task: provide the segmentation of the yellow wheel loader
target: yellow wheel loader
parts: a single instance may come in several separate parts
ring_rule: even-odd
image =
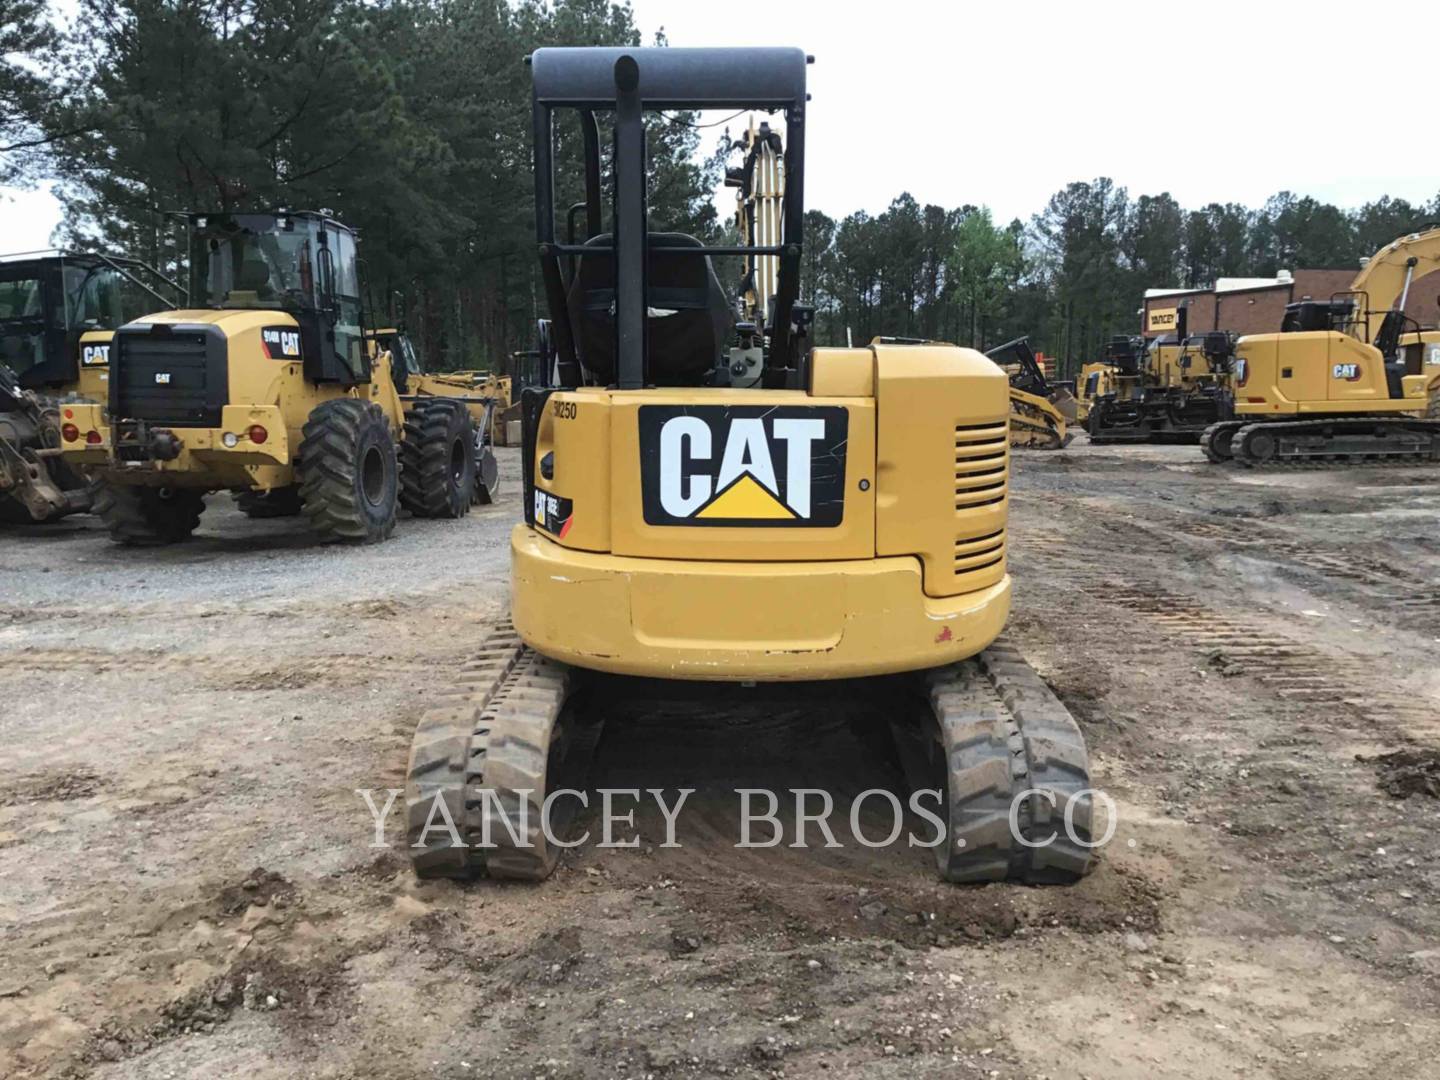
[[[498,464],[494,452],[502,416],[511,403],[511,381],[509,377],[485,371],[428,372],[408,335],[395,328],[381,328],[370,333],[377,350],[390,354],[392,372],[401,397],[417,408],[429,398],[442,398],[463,403],[474,421],[475,439],[475,480],[473,502],[489,506],[499,494]],[[423,475],[424,463],[417,451],[402,469],[402,484],[418,484],[418,477]],[[409,443],[413,447],[425,445],[427,440],[420,431]],[[424,497],[417,489],[415,498]]]
[[[1010,383],[1010,443],[1016,447],[1051,450],[1065,448],[1075,436],[1066,429],[1076,420],[1076,398],[1068,387],[1050,383],[1025,336],[987,351],[986,355],[1006,372]]]
[[[664,679],[752,685],[843,679],[847,696],[867,695],[889,719],[911,793],[931,791],[943,826],[934,849],[940,874],[952,881],[1072,882],[1090,868],[1091,797],[1085,742],[1073,718],[1013,647],[997,642],[1008,616],[1009,384],[1004,372],[979,352],[947,345],[875,343],[866,348],[810,348],[811,309],[800,302],[807,56],[794,48],[542,48],[532,55],[537,240],[561,386],[523,393],[523,520],[511,533],[511,618],[482,642],[462,687],[419,721],[409,760],[406,801],[412,863],[418,875],[543,880],[558,859],[551,794],[582,781],[605,714],[630,694],[642,701]],[[784,186],[772,240],[719,247],[649,224],[645,159],[645,112],[693,108],[777,112],[784,117]],[[585,151],[585,239],[556,240],[556,119],[579,125]],[[712,265],[715,255],[775,260],[775,286],[757,325],[724,293]],[[614,151],[601,162],[601,118]],[[601,191],[614,199],[606,225]]]
[[[155,269],[137,260],[100,254],[51,251],[0,257],[0,521],[15,523],[47,522],[91,508],[91,490],[84,477],[61,461],[62,429],[70,427],[69,417],[62,415],[77,400],[99,401],[105,398],[111,336],[115,328],[144,312],[178,303],[181,291]]]
[[[1440,461],[1440,332],[1420,328],[1404,314],[1409,293],[1419,279],[1440,269],[1440,227],[1397,238],[1368,261],[1347,290],[1326,301],[1304,300],[1287,306],[1280,334],[1247,335],[1238,341],[1235,368],[1236,419],[1209,427],[1201,446],[1210,462],[1237,461],[1245,465],[1362,463],[1378,459]]]
[[[395,385],[388,353],[373,355],[367,339],[355,237],[346,226],[320,213],[190,214],[190,307],[134,320],[115,332],[107,407],[77,405],[63,441],[65,461],[100,478],[95,507],[117,542],[134,545],[169,543],[187,538],[198,525],[206,493],[227,489],[240,495],[242,509],[256,516],[302,514],[321,541],[375,542],[391,535],[400,505],[423,517],[460,517],[471,505],[475,480],[474,427],[464,402],[430,397],[407,402]],[[401,483],[401,458],[412,465],[410,480]]]

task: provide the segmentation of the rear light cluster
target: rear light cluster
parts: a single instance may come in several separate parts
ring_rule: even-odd
[[[244,437],[254,444],[264,444],[268,438],[268,430],[260,424],[254,424],[247,429]],[[241,436],[233,432],[225,432],[222,436],[222,442],[225,447],[233,449],[240,443]]]
[[[61,435],[64,442],[69,443],[79,442],[82,437],[80,430],[69,418],[73,418],[73,410],[67,409],[63,413],[67,420],[61,427]],[[102,442],[102,437],[97,430],[92,429],[83,434],[84,442],[89,445],[96,445]]]

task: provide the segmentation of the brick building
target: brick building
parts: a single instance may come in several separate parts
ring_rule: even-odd
[[[1148,339],[1175,331],[1180,306],[1188,307],[1187,330],[1191,334],[1215,330],[1229,331],[1240,335],[1279,332],[1286,304],[1305,299],[1325,300],[1348,289],[1357,272],[1353,269],[1300,269],[1293,272],[1281,271],[1277,278],[1220,278],[1212,289],[1147,289],[1141,314],[1141,331]],[[1434,287],[1427,289],[1422,278],[1411,291],[1405,312],[1422,326],[1440,326],[1440,301]]]

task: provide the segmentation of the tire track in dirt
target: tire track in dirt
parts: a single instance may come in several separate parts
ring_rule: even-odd
[[[1371,739],[1379,732],[1403,742],[1417,738],[1440,740],[1440,721],[1432,704],[1391,687],[1375,683],[1372,662],[1322,649],[1275,630],[1262,619],[1216,609],[1201,600],[1131,574],[1122,576],[1110,567],[1076,564],[1073,536],[1027,529],[1011,539],[1015,547],[1044,566],[1047,581],[1061,580],[1092,599],[1131,612],[1192,647],[1239,663],[1254,678],[1284,702],[1308,710],[1326,706],[1349,712],[1357,735]]]

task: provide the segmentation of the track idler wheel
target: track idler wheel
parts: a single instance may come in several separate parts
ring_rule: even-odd
[[[1200,435],[1200,446],[1208,460],[1213,463],[1223,463],[1234,459],[1233,438],[1242,425],[1235,422],[1221,422],[1210,426]]]
[[[1237,448],[1236,457],[1248,465],[1264,465],[1273,462],[1277,456],[1279,447],[1277,437],[1264,429],[1263,425],[1254,425],[1240,429],[1234,437],[1234,444]]]

